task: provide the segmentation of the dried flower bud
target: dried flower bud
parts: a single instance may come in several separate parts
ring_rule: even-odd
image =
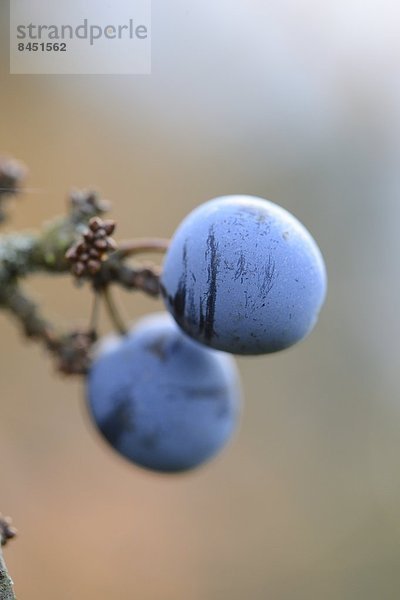
[[[104,221],[103,222],[103,226],[107,236],[111,235],[114,231],[116,226],[115,221],[111,220],[106,220]]]
[[[104,228],[101,228],[97,230],[95,234],[95,239],[103,239],[107,237],[107,236],[106,232]]]
[[[90,242],[95,238],[94,233],[91,231],[86,231],[83,235],[85,241]]]
[[[101,261],[99,260],[90,259],[87,263],[87,270],[88,270],[90,274],[94,274],[98,272],[100,270],[101,266]]]
[[[107,249],[108,245],[107,241],[105,239],[101,239],[99,240],[95,240],[94,243],[94,247],[98,249],[99,250],[103,250],[103,251]]]
[[[67,251],[65,255],[65,256],[68,261],[72,261],[76,258],[77,254],[77,249],[75,246],[71,246]]]
[[[82,241],[75,246],[76,252],[78,254],[80,254],[84,252],[85,250],[85,243]]]
[[[108,248],[110,251],[114,251],[117,249],[117,245],[116,241],[112,238],[108,238],[107,240],[107,244]]]
[[[100,218],[98,217],[94,217],[92,218],[91,218],[88,225],[89,225],[89,229],[94,232],[95,232],[102,227],[102,222]]]
[[[77,262],[73,267],[73,272],[79,277],[83,274],[85,270],[85,266],[84,263],[80,262]]]

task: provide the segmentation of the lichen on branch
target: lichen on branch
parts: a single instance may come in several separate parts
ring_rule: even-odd
[[[13,582],[8,572],[2,550],[6,543],[16,535],[16,531],[11,524],[11,520],[7,517],[3,517],[0,512],[0,600],[15,600],[16,598],[13,587]]]
[[[97,338],[96,328],[92,322],[86,330],[62,332],[43,315],[37,303],[33,301],[21,283],[26,277],[34,273],[67,274],[71,271],[78,280],[89,282],[95,295],[102,298],[119,332],[125,331],[113,306],[109,288],[113,283],[127,290],[139,290],[153,297],[158,297],[160,293],[160,268],[150,263],[127,264],[128,259],[142,252],[164,252],[168,246],[168,240],[147,238],[123,242],[119,248],[111,237],[116,222],[99,218],[109,209],[109,203],[101,198],[96,192],[73,190],[69,197],[67,214],[44,225],[41,231],[0,235],[0,308],[9,312],[19,323],[25,335],[41,342],[55,357],[58,370],[67,374],[86,374],[90,366],[92,347]],[[24,167],[15,161],[0,159],[0,219],[4,216],[2,200],[21,191],[21,184],[25,171]]]

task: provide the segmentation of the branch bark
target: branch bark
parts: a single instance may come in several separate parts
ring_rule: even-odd
[[[156,298],[160,293],[159,268],[151,264],[129,265],[124,261],[131,256],[147,252],[164,252],[168,246],[168,239],[146,238],[121,243],[120,249],[114,250],[114,242],[108,237],[115,226],[109,221],[102,222],[98,217],[110,207],[92,191],[72,191],[69,200],[68,214],[47,224],[40,233],[16,233],[0,236],[0,308],[8,311],[19,322],[26,336],[40,341],[57,358],[59,370],[67,374],[86,374],[90,366],[92,346],[97,337],[95,330],[98,310],[98,297],[105,298],[109,311],[121,333],[126,332],[108,292],[110,284],[118,284],[129,290],[140,290]],[[97,260],[96,269],[75,270],[75,275],[81,275],[92,285],[96,295],[92,316],[87,330],[60,333],[42,314],[40,309],[22,287],[21,280],[32,273],[64,274],[70,272],[71,266],[65,255],[81,238],[92,241],[87,259],[88,267],[94,255]],[[6,219],[5,201],[19,193],[25,169],[19,162],[0,158],[0,222]],[[12,581],[5,563],[2,548],[16,533],[9,519],[0,515],[0,600],[16,600]],[[99,226],[104,228],[104,240],[97,239]],[[85,255],[81,251],[78,258],[82,262]],[[92,233],[87,229],[89,223]]]
[[[8,540],[15,536],[16,532],[14,528],[11,527],[10,519],[0,516],[0,600],[16,600],[13,586],[13,582],[8,572],[2,551],[2,547],[6,544]]]
[[[70,198],[68,214],[49,223],[38,233],[17,233],[0,236],[0,308],[9,311],[20,324],[25,335],[42,342],[46,348],[56,357],[58,370],[66,374],[86,374],[90,366],[92,345],[96,341],[97,335],[90,322],[87,329],[65,333],[61,332],[41,314],[40,309],[21,286],[21,280],[34,273],[41,272],[54,275],[68,273],[72,268],[67,256],[89,235],[96,236],[96,232],[88,233],[87,225],[93,227],[93,221],[100,227],[110,228],[111,221],[102,221],[98,217],[109,207],[92,192],[73,192]],[[116,250],[101,257],[99,250],[90,249],[98,254],[95,273],[88,269],[82,269],[83,273],[74,273],[83,281],[88,281],[93,287],[95,292],[104,300],[118,331],[124,333],[124,327],[113,307],[108,290],[110,284],[116,284],[128,290],[139,290],[153,297],[160,296],[160,268],[150,263],[126,264],[127,259],[140,253],[163,252],[168,248],[168,240],[156,238],[143,238],[122,243]],[[78,259],[82,261],[86,254],[79,254]]]

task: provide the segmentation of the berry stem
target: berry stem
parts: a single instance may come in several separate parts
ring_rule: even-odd
[[[117,308],[111,293],[109,286],[105,286],[101,291],[109,316],[114,326],[118,332],[122,335],[126,335],[127,331],[127,328]]]
[[[149,252],[165,253],[169,246],[171,240],[163,238],[138,238],[133,240],[125,241],[119,243],[118,249],[115,254],[120,258],[125,258],[137,254]]]
[[[94,292],[91,314],[91,315],[89,323],[89,332],[91,332],[96,335],[98,326],[99,308],[100,303],[99,300],[99,293],[96,289]]]

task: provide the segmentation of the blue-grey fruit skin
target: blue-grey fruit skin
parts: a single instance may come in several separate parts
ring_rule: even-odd
[[[166,306],[182,329],[193,338],[211,347],[236,354],[259,354],[273,352],[287,348],[302,339],[313,329],[325,297],[327,282],[325,265],[320,250],[308,231],[292,214],[270,201],[250,196],[225,196],[210,201],[198,207],[183,220],[174,235],[164,261],[161,286]]]
[[[87,382],[87,394],[90,411],[96,425],[106,440],[121,454],[137,465],[160,472],[178,472],[194,468],[211,458],[227,443],[237,426],[240,414],[241,394],[238,374],[234,360],[231,356],[208,349],[193,341],[180,330],[168,313],[161,313],[145,318],[125,337],[106,341],[93,363]]]

